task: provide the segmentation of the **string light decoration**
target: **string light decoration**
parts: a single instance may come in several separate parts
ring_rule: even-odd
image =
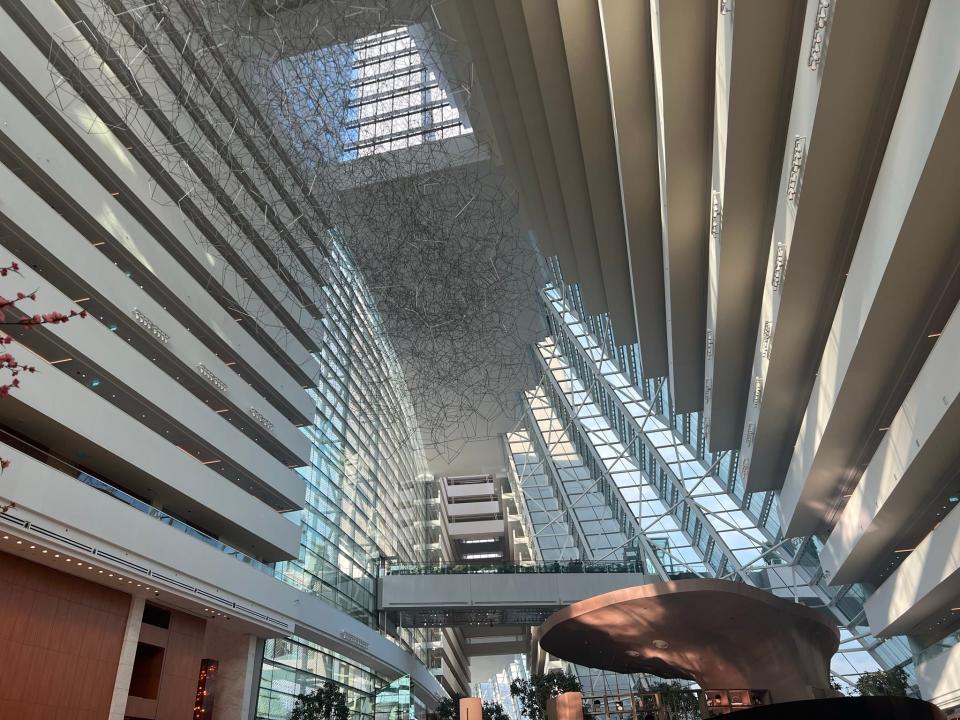
[[[200,666],[193,715],[194,720],[205,720],[213,717],[215,679],[218,668],[218,661],[213,659],[203,659]]]
[[[402,377],[382,379],[407,385],[428,456],[453,459],[469,437],[499,434],[496,423],[519,418],[518,391],[535,380],[527,349],[544,332],[537,294],[547,277],[534,241],[520,223],[518,191],[498,163],[492,138],[471,125],[476,74],[462,43],[440,24],[443,3],[415,0],[399,9],[389,0],[302,2],[267,0],[239,3],[196,0],[79,0],[74,25],[56,31],[48,63],[56,88],[53,98],[85,133],[113,133],[139,162],[151,164],[152,202],[180,209],[186,233],[177,239],[190,253],[207,255],[205,283],[235,319],[277,353],[317,352],[325,335],[349,345],[325,311],[331,298],[329,261],[342,246],[362,273],[398,359]],[[90,104],[99,98],[97,122],[69,109],[80,101]],[[371,414],[389,410],[371,405]]]

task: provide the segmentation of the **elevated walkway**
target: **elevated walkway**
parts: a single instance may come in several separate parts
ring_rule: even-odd
[[[661,580],[659,576],[646,574],[639,563],[586,563],[575,561],[545,565],[518,565],[508,564],[486,565],[461,564],[393,565],[382,567],[378,587],[378,604],[387,627],[458,627],[464,636],[464,653],[468,657],[522,653],[530,651],[530,627],[540,624],[554,612],[570,604],[598,594]]]
[[[402,627],[523,626],[538,625],[554,612],[572,603],[599,594],[636,585],[662,581],[659,576],[647,574],[639,563],[593,563],[571,562],[565,564],[535,565],[393,565],[385,567],[380,578],[378,594],[379,608],[390,622]]]

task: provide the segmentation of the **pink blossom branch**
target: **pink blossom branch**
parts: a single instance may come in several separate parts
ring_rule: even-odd
[[[71,310],[67,313],[55,311],[27,316],[14,320],[7,320],[6,310],[13,309],[23,300],[36,301],[36,291],[29,293],[18,292],[14,298],[0,297],[0,325],[14,325],[27,329],[35,326],[63,324],[75,317],[86,318],[88,313],[84,310]],[[0,382],[0,399],[7,397],[11,391],[20,387],[20,374],[25,373],[33,373],[37,371],[36,367],[19,363],[11,352],[1,350],[3,346],[13,344],[13,339],[8,335],[0,334],[0,371],[5,370],[10,374],[9,382]],[[9,273],[21,274],[18,263],[12,262],[8,265],[0,267],[0,277],[6,277]],[[10,460],[0,457],[0,473],[11,464]],[[4,513],[16,505],[12,502],[8,505],[0,506],[0,513]]]

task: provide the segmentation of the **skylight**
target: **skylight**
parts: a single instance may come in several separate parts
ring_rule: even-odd
[[[353,44],[353,84],[351,89],[349,121],[345,138],[344,152],[348,159],[414,146],[434,140],[462,135],[471,132],[469,125],[465,124],[456,105],[449,96],[436,68],[432,67],[407,27],[369,36]]]
[[[285,58],[275,65],[274,74],[283,95],[280,120],[297,140],[329,160],[347,161],[472,133],[466,116],[461,114],[417,25],[369,35],[354,42],[337,44]]]

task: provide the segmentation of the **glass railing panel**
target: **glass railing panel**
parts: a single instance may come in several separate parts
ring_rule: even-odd
[[[68,462],[51,454],[46,450],[35,446],[24,440],[0,431],[0,443],[8,444],[66,475],[125,504],[130,507],[184,533],[269,575],[275,575],[273,566],[257,560],[176,518],[152,506],[148,503],[75,466]],[[30,453],[29,448],[37,452]]]
[[[455,574],[549,574],[572,573],[576,574],[593,573],[629,573],[646,574],[647,570],[642,561],[630,562],[615,562],[609,563],[599,562],[567,561],[539,564],[505,563],[473,564],[450,562],[424,563],[391,563],[384,566],[383,571],[384,575],[432,575]],[[688,572],[676,572],[673,580],[696,576]]]

